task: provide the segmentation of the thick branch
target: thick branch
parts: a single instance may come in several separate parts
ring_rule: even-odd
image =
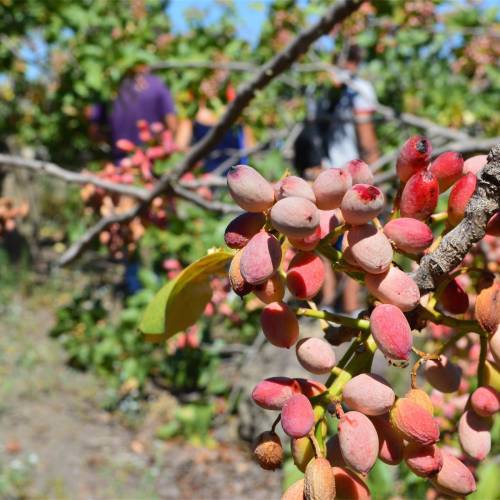
[[[423,258],[414,278],[422,293],[434,290],[441,279],[450,273],[454,268],[460,264],[474,243],[484,238],[486,225],[493,214],[500,209],[500,142],[489,151],[488,162],[478,175],[477,187],[467,206],[464,218],[456,227],[444,236],[437,249],[429,255]]]
[[[301,32],[285,49],[264,65],[254,77],[239,89],[236,97],[227,108],[221,119],[202,140],[195,145],[178,167],[174,171],[174,175],[179,176],[188,170],[199,161],[217,144],[229,127],[233,125],[244,109],[255,96],[258,91],[266,87],[271,81],[291,67],[296,60],[307,51],[312,44],[323,35],[329,33],[334,26],[342,21],[361,6],[364,0],[342,0],[337,2],[315,23]],[[165,188],[170,179],[164,179]]]

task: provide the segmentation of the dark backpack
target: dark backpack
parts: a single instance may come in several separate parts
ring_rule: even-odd
[[[294,143],[294,167],[298,174],[302,176],[305,169],[321,165],[323,159],[328,157],[328,153],[329,131],[332,124],[335,109],[340,99],[344,86],[338,88],[330,86],[306,90],[308,111],[308,115],[303,124],[302,130],[297,137]]]

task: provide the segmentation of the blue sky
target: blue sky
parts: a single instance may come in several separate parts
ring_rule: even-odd
[[[241,19],[241,24],[239,24],[239,32],[241,36],[252,42],[257,40],[262,24],[265,19],[266,13],[270,0],[232,0],[235,6]],[[216,19],[217,3],[215,0],[171,0],[171,4],[168,10],[172,20],[174,31],[182,31],[186,26],[183,13],[185,10],[191,8],[206,9],[209,14],[208,19],[212,18]]]
[[[266,17],[267,9],[272,0],[224,0],[227,1],[232,1],[236,8],[241,21],[238,25],[239,35],[251,42],[255,42],[258,38],[261,27]],[[170,0],[170,5],[168,9],[173,25],[174,32],[183,31],[186,27],[186,23],[184,17],[184,11],[191,8],[195,8],[205,10],[208,14],[206,20],[217,19],[217,4],[223,0]],[[477,6],[482,9],[498,7],[498,0],[477,0]],[[445,11],[454,2],[438,7]],[[299,3],[306,4],[308,0],[300,0]],[[458,3],[462,0],[457,0]]]

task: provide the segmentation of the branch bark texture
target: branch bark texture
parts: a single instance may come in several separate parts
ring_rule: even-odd
[[[484,237],[487,224],[492,215],[500,209],[500,142],[490,150],[486,166],[479,172],[477,186],[475,191],[467,206],[464,218],[457,226],[444,236],[441,242],[436,250],[422,259],[420,266],[416,272],[414,278],[422,294],[435,289],[441,280],[460,264],[472,246]]]
[[[302,56],[317,39],[331,31],[333,27],[341,22],[360,7],[364,0],[340,0],[330,7],[318,21],[302,31],[283,51],[279,53],[262,67],[249,82],[245,84],[239,89],[236,97],[227,108],[221,119],[202,140],[195,144],[186,157],[174,171],[173,175],[178,177],[189,170],[213,148],[223,136],[229,127],[233,125],[246,107],[255,96],[258,91],[266,87],[271,81],[291,67],[294,62]],[[162,188],[160,183],[158,189]],[[168,180],[164,181],[168,185]]]

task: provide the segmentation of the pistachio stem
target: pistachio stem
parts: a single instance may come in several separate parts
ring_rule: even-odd
[[[279,422],[280,422],[281,418],[281,414],[279,414],[273,423],[271,429],[272,432],[275,432],[275,429]]]
[[[488,349],[488,340],[486,335],[481,335],[480,340],[480,352],[477,373],[477,379],[478,387],[484,385],[485,381],[485,365]]]
[[[323,454],[322,454],[320,446],[315,436],[314,427],[310,432],[308,436],[313,446],[316,458],[322,458]]]
[[[434,323],[452,327],[458,330],[462,331],[480,333],[480,335],[483,331],[481,327],[477,321],[473,320],[463,320],[451,317],[444,314],[431,308],[427,307],[423,307],[421,308],[423,318],[429,320]]]
[[[418,370],[423,363],[430,359],[436,359],[436,360],[440,358],[440,354],[436,353],[428,353],[424,352],[412,347],[413,352],[414,352],[420,357],[415,363],[411,371],[411,389],[417,389],[417,376]]]
[[[331,313],[327,311],[310,309],[308,308],[297,308],[295,312],[297,316],[305,316],[328,321],[364,331],[370,331],[370,321],[363,319],[359,319],[334,313]]]

